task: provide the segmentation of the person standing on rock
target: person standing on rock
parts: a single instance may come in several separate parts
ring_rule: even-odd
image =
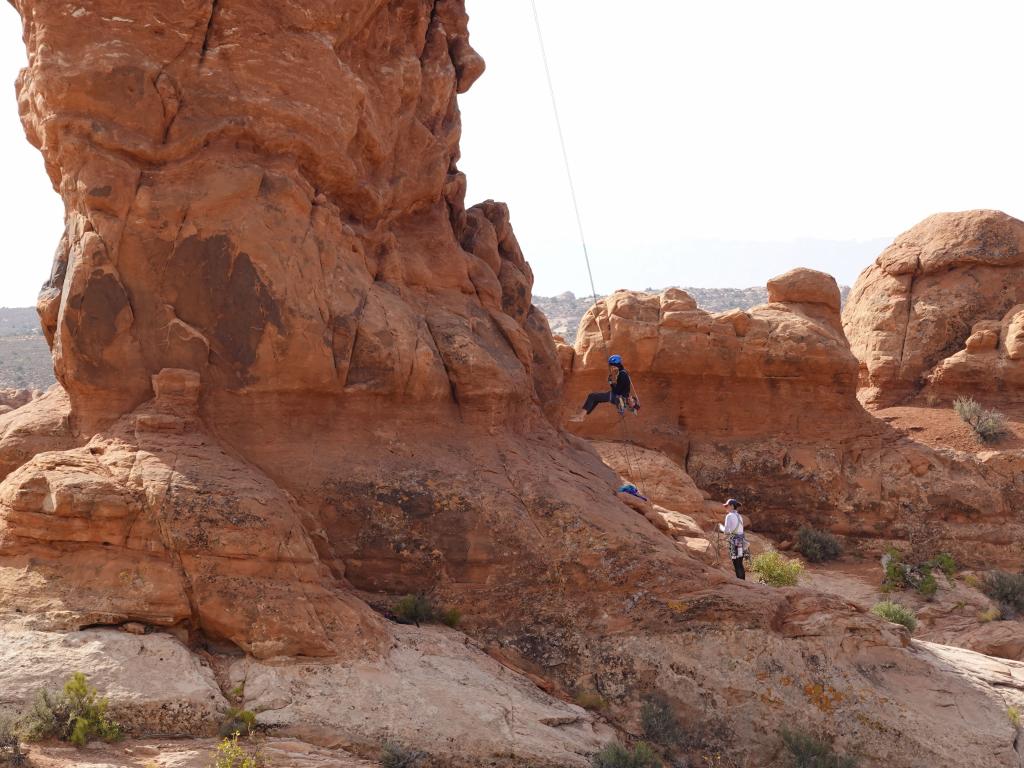
[[[583,422],[586,416],[590,414],[599,403],[609,403],[616,404],[621,413],[629,402],[632,391],[632,385],[630,377],[623,365],[621,355],[613,354],[608,358],[609,372],[608,381],[609,391],[590,393],[580,411],[569,420],[573,422]]]
[[[744,557],[748,547],[745,537],[742,518],[739,512],[740,502],[731,498],[723,505],[728,510],[723,524],[718,529],[728,536],[729,552],[737,578],[745,581]]]

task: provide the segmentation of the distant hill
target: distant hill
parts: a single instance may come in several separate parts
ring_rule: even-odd
[[[55,382],[50,351],[41,330],[38,316],[34,308],[0,308],[0,388],[34,389],[45,390]]]
[[[554,297],[533,296],[533,303],[545,313],[551,326],[553,334],[561,336],[570,343],[574,341],[580,323],[585,313],[594,303],[590,297],[578,298],[571,292],[566,292]],[[767,302],[767,289],[763,287],[755,287],[743,289],[725,288],[694,288],[688,287],[682,289],[692,296],[703,310],[716,313],[738,308],[745,310]],[[850,286],[841,286],[841,294],[844,304],[850,291]],[[659,294],[663,289],[646,289],[646,293]]]

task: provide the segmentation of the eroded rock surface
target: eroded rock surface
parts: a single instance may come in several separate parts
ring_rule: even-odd
[[[969,736],[974,722],[946,722],[948,700],[924,694],[911,721],[885,670],[933,682],[986,715],[997,707],[991,688],[965,686],[957,670],[915,658],[901,632],[840,599],[736,583],[708,567],[613,495],[617,478],[587,445],[556,428],[564,372],[545,319],[531,304],[532,276],[501,203],[464,206],[465,181],[457,168],[460,124],[456,99],[484,69],[468,41],[465,9],[459,0],[296,3],[244,0],[68,4],[45,0],[18,0],[30,61],[17,86],[22,120],[67,208],[66,231],[38,306],[62,388],[51,395],[64,416],[44,418],[34,403],[2,418],[0,508],[0,610],[41,630],[136,622],[176,630],[195,648],[232,644],[258,679],[289,683],[281,671],[298,658],[385,671],[388,684],[437,658],[462,671],[476,651],[420,646],[394,650],[402,635],[363,603],[421,591],[462,611],[465,629],[490,655],[561,697],[593,689],[609,700],[608,716],[619,729],[637,733],[640,698],[657,690],[689,717],[695,744],[749,751],[752,760],[769,761],[782,723],[837,731],[837,723],[868,720],[858,743],[867,758],[901,768],[948,747],[957,764],[1015,765],[1012,743]],[[775,461],[835,482],[847,454],[762,447],[680,451],[680,429],[747,438],[770,428],[782,436],[818,434],[822,421],[857,430],[867,417],[849,406],[858,372],[839,325],[833,287],[824,276],[799,271],[772,284],[773,303],[755,312],[707,316],[681,291],[653,299],[614,297],[611,327],[586,329],[579,371],[602,369],[601,332],[635,340],[634,367],[652,372],[651,415],[679,410],[656,435],[700,480],[723,468]],[[517,677],[509,695],[526,713],[495,729],[481,727],[501,713],[503,668],[488,667],[485,706],[465,712],[457,681],[423,687],[422,700],[445,701],[452,735],[481,724],[471,765],[508,748],[541,756],[578,754],[605,733],[573,707],[544,699]],[[313,721],[300,696],[278,702],[270,684],[264,712]],[[757,663],[777,679],[770,709],[755,699]],[[672,384],[695,362],[705,376],[686,398]],[[398,723],[404,706],[392,698],[383,710]],[[892,739],[888,721],[909,725],[902,740]],[[983,523],[1006,527],[997,503]],[[408,739],[434,744],[437,734],[420,730]],[[743,664],[720,665],[724,647]]]
[[[930,373],[945,393],[961,387],[976,387],[1004,393],[1015,399],[1021,375],[1015,362],[1016,346],[1012,309],[1024,303],[1024,223],[996,210],[935,214],[898,237],[857,280],[844,311],[843,322],[854,353],[861,362],[862,398],[874,405],[890,405],[921,392]]]

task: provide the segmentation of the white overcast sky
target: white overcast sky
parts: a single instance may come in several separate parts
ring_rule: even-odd
[[[933,212],[985,207],[1024,215],[1020,33],[1024,26],[1024,4],[1016,0],[861,0],[855,3],[815,0],[634,0],[538,0],[598,290],[676,285],[749,287],[793,266],[815,266],[850,284],[889,239]],[[536,275],[536,293],[589,292],[529,1],[468,0],[473,44],[488,62],[488,72],[461,101],[464,125],[462,168],[469,177],[469,203],[491,198],[509,202],[516,231]],[[61,206],[18,122],[12,82],[24,60],[17,13],[0,2],[0,143],[5,177],[0,187],[0,219],[6,250],[0,290],[0,306],[33,304],[61,231]]]

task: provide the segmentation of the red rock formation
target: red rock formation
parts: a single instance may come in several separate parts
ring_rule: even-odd
[[[980,461],[939,452],[904,437],[865,411],[857,401],[857,360],[852,356],[840,324],[838,290],[832,277],[808,270],[795,270],[768,283],[772,303],[744,312],[738,310],[714,315],[701,311],[685,293],[674,289],[657,296],[617,292],[585,317],[574,352],[563,349],[567,377],[566,411],[579,407],[588,391],[603,389],[607,353],[621,353],[642,397],[641,417],[620,417],[606,404],[573,430],[587,437],[636,442],[669,455],[703,488],[721,497],[740,496],[760,530],[788,539],[805,522],[856,538],[878,551],[893,542],[906,542],[915,520],[945,530],[949,545],[979,565],[985,557],[1016,565],[1024,554],[1016,546],[1006,547],[1008,530],[1018,530],[1017,503],[1023,488],[1013,462]]]
[[[17,90],[23,121],[67,207],[67,230],[39,309],[67,400],[48,421],[33,404],[1,418],[0,613],[26,616],[43,629],[135,622],[178,629],[190,642],[229,641],[252,657],[321,656],[382,664],[395,635],[357,596],[380,603],[419,590],[460,609],[475,640],[558,692],[599,688],[617,724],[632,727],[642,693],[662,690],[693,727],[694,741],[768,754],[781,721],[832,729],[834,713],[866,754],[898,767],[919,760],[1010,760],[1009,743],[996,748],[996,701],[930,661],[909,656],[902,633],[839,599],[742,585],[708,569],[613,496],[615,477],[589,448],[552,425],[563,374],[545,319],[531,304],[532,278],[503,206],[490,202],[465,210],[458,163],[458,96],[481,73],[460,0],[323,2],[99,0],[81,7],[48,0],[17,0],[30,58]],[[779,430],[802,435],[816,426],[803,407],[766,411],[783,394],[816,400],[814,413],[857,422],[830,392],[852,390],[857,375],[823,281],[799,274],[773,288],[791,303],[711,319],[679,293],[656,305],[624,299],[612,322],[638,331],[637,347],[669,381],[682,363],[702,361],[720,384],[737,376],[755,402],[726,414],[688,409],[692,423],[753,434],[766,412]],[[946,692],[951,691],[984,715],[979,745],[961,723],[944,720]],[[703,358],[657,344],[662,310],[680,332],[704,341]],[[901,674],[935,674],[941,681],[910,698],[895,690],[894,665]],[[291,670],[316,682],[326,665]],[[466,760],[491,760],[486,741]],[[740,664],[720,664],[723,643]],[[807,379],[791,375],[796,364],[810,363]]]
[[[890,405],[920,392],[931,371],[939,389],[978,385],[1016,397],[1015,389],[1022,376],[1010,356],[990,354],[997,346],[992,334],[1013,307],[1024,303],[1024,223],[995,210],[933,215],[899,237],[858,279],[844,310],[844,326],[855,355],[861,360],[862,397],[871,404]],[[942,362],[968,344],[965,353],[947,365]]]

